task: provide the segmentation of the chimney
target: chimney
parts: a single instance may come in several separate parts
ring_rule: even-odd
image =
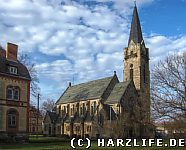
[[[6,59],[13,61],[17,61],[17,56],[18,46],[15,44],[11,43],[7,43],[7,50],[6,55]]]
[[[0,45],[0,57],[6,58],[6,52]]]
[[[71,87],[71,82],[69,82],[69,87]]]

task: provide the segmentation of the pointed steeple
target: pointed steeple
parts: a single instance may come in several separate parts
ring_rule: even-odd
[[[128,43],[129,44],[132,39],[133,41],[133,42],[137,44],[137,43],[141,43],[141,42],[143,39],[141,27],[139,18],[137,9],[136,4],[135,4],[133,12],[132,24],[131,25],[130,35]]]

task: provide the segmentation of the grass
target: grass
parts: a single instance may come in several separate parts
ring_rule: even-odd
[[[72,150],[72,148],[70,146],[70,141],[63,141],[65,140],[61,138],[49,137],[40,137],[36,138],[30,138],[31,143],[17,144],[0,144],[0,150]],[[177,150],[186,150],[186,147],[171,147],[150,147],[124,147],[106,148],[101,148],[97,147],[96,142],[93,142],[92,146],[91,146],[90,150],[107,150],[105,149],[114,150],[160,150],[168,150],[172,149]],[[85,149],[85,147],[81,147],[83,148],[77,148],[80,149]]]

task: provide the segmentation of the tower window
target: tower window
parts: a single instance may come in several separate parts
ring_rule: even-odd
[[[133,80],[133,64],[131,64],[130,67],[130,79]]]

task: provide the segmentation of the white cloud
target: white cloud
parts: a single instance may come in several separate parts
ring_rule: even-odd
[[[147,43],[147,47],[151,48],[150,49],[151,65],[153,68],[153,65],[157,63],[158,61],[163,59],[166,56],[171,53],[176,52],[181,52],[186,51],[186,36],[178,37],[168,37],[161,35],[154,35],[156,36],[152,36],[145,39],[146,43]]]
[[[123,53],[123,48],[127,46],[130,24],[129,15],[132,14],[133,1],[129,0],[95,0],[95,3],[90,6],[88,5],[94,0],[89,0],[78,2],[74,0],[4,0],[0,0],[0,22],[1,44],[5,45],[6,42],[14,42],[19,45],[20,51],[29,52],[36,58],[37,66],[41,83],[42,91],[48,96],[52,95],[59,96],[71,80],[75,84],[99,78],[113,75],[113,71],[116,70],[120,79],[122,79]],[[186,37],[166,37],[162,35],[154,35],[145,39],[146,45],[150,48],[151,60],[152,63],[156,62],[170,51],[180,50],[183,51],[186,47]],[[141,0],[136,4],[140,7],[143,5],[152,3],[155,0]],[[44,62],[40,60],[40,55],[46,58]]]

